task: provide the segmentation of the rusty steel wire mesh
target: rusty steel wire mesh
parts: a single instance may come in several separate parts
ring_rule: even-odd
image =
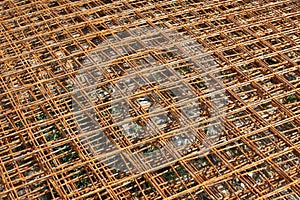
[[[24,0],[4,0],[0,5],[0,199],[205,199],[300,199],[300,150],[299,145],[300,81],[300,4],[299,0],[261,1],[240,0],[236,1],[172,1],[132,0],[128,1]]]

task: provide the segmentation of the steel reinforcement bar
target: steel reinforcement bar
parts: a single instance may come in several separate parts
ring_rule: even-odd
[[[139,0],[77,0],[5,0],[0,2],[0,199],[147,199],[300,199],[300,130],[300,0],[247,0],[225,1],[169,0],[165,1]]]

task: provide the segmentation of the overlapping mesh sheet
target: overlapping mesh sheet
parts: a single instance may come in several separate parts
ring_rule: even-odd
[[[0,199],[205,199],[300,199],[299,115],[300,85],[300,1],[139,1],[88,1],[60,0],[56,1],[4,0],[0,5]]]

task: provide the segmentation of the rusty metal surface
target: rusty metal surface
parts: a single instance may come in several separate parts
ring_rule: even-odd
[[[300,199],[299,115],[300,111],[300,2],[287,0],[273,1],[152,1],[134,0],[130,1],[22,0],[6,0],[0,2],[0,199],[201,199]]]

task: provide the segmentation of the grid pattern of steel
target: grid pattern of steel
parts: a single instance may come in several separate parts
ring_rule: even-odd
[[[300,5],[299,0],[268,0],[264,1],[240,0],[223,1],[173,0],[164,1],[140,0],[86,0],[82,1],[72,0],[5,0],[0,2],[0,199],[202,199],[300,199],[300,130]]]

